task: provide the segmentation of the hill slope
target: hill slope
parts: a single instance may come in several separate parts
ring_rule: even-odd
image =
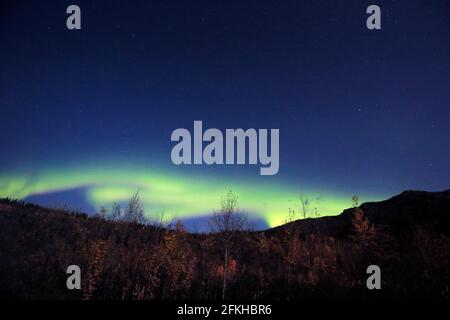
[[[360,229],[354,224],[355,209],[348,209],[338,216],[301,220],[262,232],[245,232],[234,234],[228,246],[227,282],[226,298],[246,299],[344,298],[348,299],[381,298],[449,298],[450,268],[449,262],[450,242],[449,238],[450,190],[442,192],[430,192],[408,191],[385,201],[360,205],[368,227]],[[133,223],[107,221],[86,215],[51,209],[9,200],[0,200],[0,298],[47,299],[219,299],[223,289],[225,245],[221,234],[189,234],[182,229],[168,230],[155,226],[145,226]],[[382,290],[369,291],[365,286],[366,269],[369,264],[378,264],[383,270]],[[66,287],[67,267],[73,264],[79,265],[82,271],[82,290],[71,290]]]
[[[415,224],[426,226],[436,232],[450,236],[450,189],[442,192],[406,191],[389,199],[378,202],[371,202],[365,203],[360,206],[369,221],[376,225],[380,225],[389,226],[392,232],[398,236],[402,236],[409,230],[409,226]],[[351,208],[343,211],[340,215],[323,217],[319,218],[299,220],[292,222],[301,234],[306,234],[316,232],[335,237],[345,237],[352,233],[352,221],[355,209]],[[286,224],[267,231],[270,233],[286,228]]]

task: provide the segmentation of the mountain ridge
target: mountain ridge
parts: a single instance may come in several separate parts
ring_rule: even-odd
[[[387,225],[393,228],[394,234],[401,234],[401,227],[413,223],[424,224],[432,228],[441,233],[448,235],[450,234],[450,189],[445,189],[447,190],[434,192],[415,190],[407,190],[385,200],[374,202],[365,202],[359,206],[372,224],[379,225]],[[270,233],[274,230],[282,229],[292,223],[298,228],[301,233],[319,232],[330,236],[341,237],[349,232],[352,225],[352,220],[355,208],[346,208],[339,215],[313,218],[300,219],[265,231]]]
[[[385,200],[368,202],[362,203],[359,207],[365,214],[370,221],[375,224],[393,226],[395,231],[402,226],[402,219],[406,219],[410,222],[424,223],[438,231],[447,235],[450,233],[450,189],[439,191],[406,190]],[[284,228],[288,225],[293,224],[304,233],[318,231],[332,236],[341,237],[351,225],[351,220],[355,208],[347,208],[337,215],[312,218],[299,219],[282,225],[259,231],[265,233],[271,233]],[[42,211],[54,212],[81,215],[92,218],[93,216],[83,212],[74,211],[67,209],[56,209],[38,205],[28,202],[7,198],[0,198],[0,213],[14,211],[18,206],[22,206]]]

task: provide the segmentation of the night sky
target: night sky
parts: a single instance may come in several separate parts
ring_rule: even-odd
[[[140,190],[148,217],[164,211],[166,218],[200,219],[220,205],[220,197],[230,188],[239,196],[239,206],[262,227],[281,224],[291,208],[298,207],[300,194],[306,195],[321,215],[337,214],[351,205],[351,197],[356,193],[362,201],[381,200],[408,189],[435,191],[450,188],[450,1],[180,1],[2,1],[0,5],[0,196],[19,198],[50,205],[66,205],[93,213],[99,206],[124,201],[136,190]],[[259,165],[175,166],[171,161],[171,132],[178,127],[193,130],[193,120],[202,120],[204,128],[280,128],[280,170],[276,176],[259,176]],[[82,30],[69,31],[66,27],[66,8],[71,4],[79,4],[82,14]],[[371,3],[381,6],[382,30],[368,30],[366,9]]]

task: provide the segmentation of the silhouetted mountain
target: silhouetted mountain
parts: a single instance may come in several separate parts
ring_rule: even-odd
[[[394,235],[400,236],[409,231],[409,226],[417,224],[425,226],[439,233],[450,235],[450,189],[442,192],[406,191],[387,200],[376,202],[371,202],[363,203],[360,207],[370,222],[376,225],[388,226]],[[321,234],[336,237],[345,237],[351,234],[352,230],[352,221],[354,214],[354,208],[350,208],[343,211],[340,215],[305,219],[292,222],[301,234],[308,234],[313,232],[317,232]],[[286,224],[267,231],[270,233],[286,228]]]

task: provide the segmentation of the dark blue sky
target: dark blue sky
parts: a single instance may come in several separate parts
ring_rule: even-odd
[[[2,1],[0,8],[0,132],[2,151],[0,174],[24,176],[35,174],[44,168],[82,166],[85,162],[100,164],[104,161],[151,164],[170,170],[176,174],[186,171],[204,173],[219,179],[224,175],[237,179],[262,179],[254,167],[174,167],[170,160],[170,133],[181,126],[192,130],[193,120],[203,120],[204,127],[227,128],[280,128],[280,173],[275,177],[267,177],[265,181],[285,182],[297,187],[310,186],[314,189],[377,195],[389,195],[407,189],[441,190],[450,187],[450,1],[134,1]],[[82,11],[82,31],[66,30],[66,6],[78,4]],[[371,4],[380,5],[382,13],[382,30],[371,31],[366,28],[366,7]]]

